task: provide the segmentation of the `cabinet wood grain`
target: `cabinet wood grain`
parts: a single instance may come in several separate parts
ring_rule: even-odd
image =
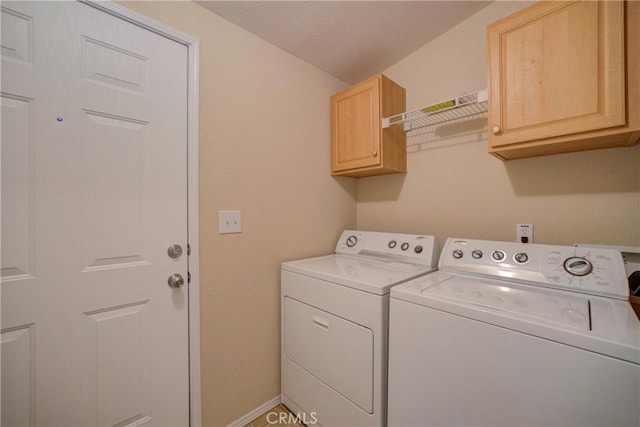
[[[406,136],[401,126],[394,126],[386,129],[382,129],[382,118],[403,112],[406,107],[406,90],[383,75],[377,75],[331,97],[331,174],[335,175],[357,177],[406,172]]]
[[[600,148],[627,146],[635,144],[640,137],[640,105],[639,42],[640,3],[617,1],[569,1],[557,2],[545,1],[533,5],[488,26],[489,60],[489,152],[503,159],[510,159]]]

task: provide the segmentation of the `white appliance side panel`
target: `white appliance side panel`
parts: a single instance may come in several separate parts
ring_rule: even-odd
[[[619,426],[640,426],[640,366],[594,353],[392,298],[390,308],[389,392],[388,420],[389,426],[446,425],[553,425],[576,426],[596,425]]]
[[[363,410],[369,413],[373,413],[373,332],[369,329],[299,301],[284,297],[284,356],[336,391]]]

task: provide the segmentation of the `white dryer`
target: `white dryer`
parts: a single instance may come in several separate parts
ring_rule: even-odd
[[[390,307],[389,402],[389,426],[472,426],[640,426],[640,324],[628,301],[628,287],[621,253],[613,250],[456,239],[448,239],[441,255],[438,272],[406,283],[392,289]]]
[[[335,254],[283,263],[281,271],[281,360],[282,402],[305,422],[327,426],[381,426],[386,424],[386,394],[389,291],[393,286],[434,271],[437,260],[437,245],[433,236],[356,231],[347,230],[343,232],[336,246]]]

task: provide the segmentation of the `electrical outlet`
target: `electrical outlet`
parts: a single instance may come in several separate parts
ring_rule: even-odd
[[[219,234],[241,233],[241,211],[237,210],[224,210],[219,212]]]
[[[516,238],[518,243],[533,243],[533,224],[517,224],[517,234]]]

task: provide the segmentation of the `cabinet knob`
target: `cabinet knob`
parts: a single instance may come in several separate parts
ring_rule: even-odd
[[[372,152],[372,156],[375,157],[377,157],[378,153],[377,150],[373,150]]]
[[[499,126],[495,126],[492,128],[492,132],[496,135],[500,133],[501,132],[501,128]]]

